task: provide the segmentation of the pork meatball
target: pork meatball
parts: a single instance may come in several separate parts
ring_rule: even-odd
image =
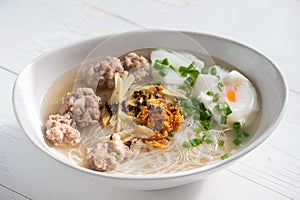
[[[80,142],[80,132],[75,128],[76,124],[73,120],[70,115],[67,114],[62,116],[62,115],[57,114],[55,115],[50,115],[48,120],[46,123],[46,133],[45,135],[48,140],[56,146],[63,144],[69,144],[74,145]]]
[[[67,93],[62,99],[62,106],[59,113],[63,115],[67,113],[71,115],[79,127],[84,127],[98,123],[100,116],[99,103],[100,105],[100,97],[96,96],[94,92],[91,88],[78,88],[75,92]]]
[[[94,148],[89,150],[89,153],[87,158],[87,162],[91,169],[93,169],[99,171],[109,171],[117,168],[121,162],[132,155],[132,153],[129,148],[129,147],[124,144],[121,140],[119,135],[117,134],[113,134],[110,141],[108,141],[101,143],[96,144]]]
[[[110,89],[114,88],[115,84],[115,78],[116,73],[118,73],[122,74],[124,70],[122,65],[119,59],[115,57],[108,56],[103,59],[99,60],[96,64],[93,64],[87,73],[87,81],[89,85],[93,88],[106,88]]]
[[[149,62],[148,61],[145,57],[137,55],[136,53],[130,52],[125,58],[124,62],[124,66],[125,70],[130,72],[135,78],[135,82],[139,82],[149,76],[150,66]]]

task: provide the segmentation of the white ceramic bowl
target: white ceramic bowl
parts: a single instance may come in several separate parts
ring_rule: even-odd
[[[266,140],[267,138],[277,126],[281,118],[287,102],[287,86],[282,74],[276,66],[267,58],[253,49],[233,41],[218,37],[199,33],[186,32],[182,32],[202,45],[207,51],[211,55],[221,59],[235,66],[255,83],[261,96],[260,109],[261,107],[261,120],[258,129],[247,145],[229,158],[213,164],[196,169],[173,174],[134,176],[124,176],[102,173],[71,164],[68,161],[51,150],[45,142],[41,131],[42,121],[41,123],[40,110],[41,102],[46,92],[57,78],[70,68],[82,62],[92,49],[108,37],[100,37],[74,44],[66,47],[43,55],[36,59],[25,68],[18,77],[14,85],[13,98],[14,111],[20,125],[31,141],[48,156],[52,157],[54,161],[59,161],[61,166],[61,170],[68,170],[78,178],[87,180],[99,185],[103,184],[128,188],[149,190],[173,187],[189,183],[205,177],[224,168],[251,151]],[[126,40],[120,45],[119,43],[111,47],[117,49],[129,48],[131,50],[141,47],[159,47],[173,49],[183,49],[190,50],[188,46],[165,31],[155,30],[127,32],[124,36]]]

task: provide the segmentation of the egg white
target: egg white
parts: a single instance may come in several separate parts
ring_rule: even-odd
[[[256,90],[248,79],[236,70],[229,72],[219,67],[217,69],[217,74],[219,78],[217,76],[209,74],[206,75],[200,74],[194,86],[194,89],[199,101],[203,103],[207,109],[211,111],[213,117],[218,124],[224,126],[231,126],[235,122],[239,122],[246,126],[252,123],[259,109]],[[214,107],[219,103],[226,103],[231,107],[232,113],[227,116],[227,124],[225,125],[221,124],[221,113]],[[219,94],[219,99],[217,102],[213,102],[213,97],[208,95],[207,96],[207,91],[211,91]],[[227,96],[227,91],[234,91],[235,95],[235,101],[230,101]],[[222,92],[219,88],[218,85],[219,81],[223,83]]]

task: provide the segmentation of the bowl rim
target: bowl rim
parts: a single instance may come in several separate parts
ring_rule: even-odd
[[[28,134],[23,126],[18,114],[17,102],[16,95],[18,91],[17,88],[24,72],[30,68],[36,61],[42,58],[47,55],[55,52],[69,49],[74,46],[79,46],[96,41],[103,40],[115,34],[114,33],[106,35],[100,36],[95,37],[70,44],[65,46],[42,54],[37,57],[27,64],[18,75],[15,81],[13,86],[12,97],[12,101],[14,113],[15,116],[19,125],[31,143],[53,160],[79,172],[86,174],[104,178],[122,180],[157,180],[178,178],[188,176],[194,175],[207,172],[229,164],[237,160],[243,156],[249,153],[262,144],[271,134],[278,126],[280,123],[286,110],[288,99],[288,86],[285,78],[281,70],[271,60],[261,53],[253,48],[236,41],[223,37],[210,34],[192,31],[187,31],[179,30],[177,31],[188,36],[194,35],[195,36],[199,35],[219,40],[223,40],[233,44],[247,49],[262,57],[269,62],[272,67],[276,72],[280,79],[283,85],[283,102],[278,116],[269,127],[265,130],[263,134],[257,138],[254,142],[241,149],[235,154],[226,159],[222,160],[197,168],[180,172],[173,173],[167,174],[145,174],[141,175],[139,174],[135,175],[119,174],[113,174],[91,170],[75,164],[69,163],[48,152],[46,149],[42,148],[34,142],[31,138],[30,134]],[[156,29],[153,31],[165,31],[162,29]],[[154,30],[150,30],[150,32]]]

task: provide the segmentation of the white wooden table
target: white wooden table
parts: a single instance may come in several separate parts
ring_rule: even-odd
[[[0,200],[21,199],[147,199],[190,199],[300,199],[300,62],[300,0],[253,0],[249,1],[231,0],[160,0],[152,1],[148,0],[132,1],[104,0],[100,1],[92,0],[70,1],[50,0],[36,1],[32,0],[20,1],[0,0],[0,89],[1,93],[0,102]],[[204,180],[186,186],[160,191],[136,191],[108,188],[104,186],[97,189],[97,193],[93,192],[96,186],[90,188],[85,187],[86,183],[59,169],[60,164],[47,157],[30,142],[21,130],[13,114],[11,96],[14,81],[23,68],[33,59],[45,52],[76,42],[96,36],[127,31],[145,27],[150,27],[203,32],[228,38],[241,42],[263,53],[276,63],[283,71],[289,85],[289,100],[286,113],[279,127],[266,142],[253,152],[226,169]]]

